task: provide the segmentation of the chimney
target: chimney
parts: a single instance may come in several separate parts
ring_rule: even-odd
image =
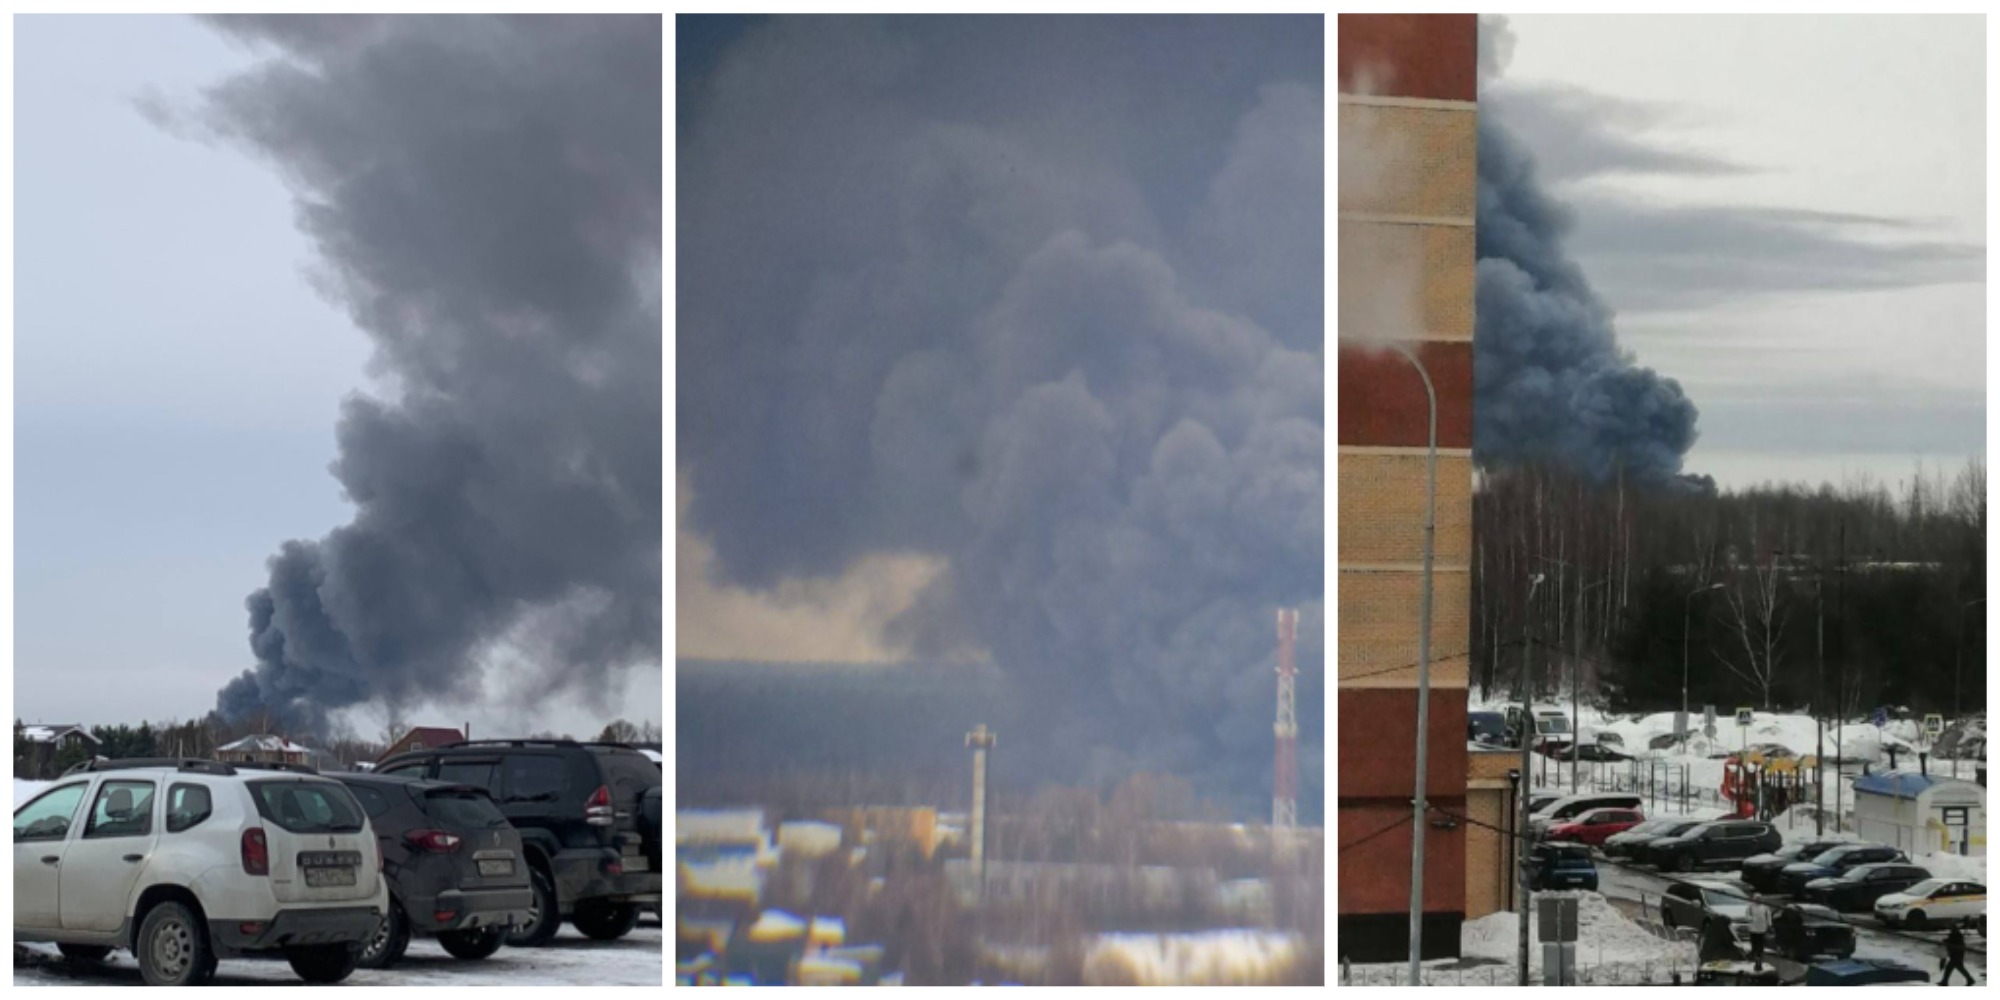
[[[982,900],[987,882],[984,845],[986,828],[985,812],[987,755],[996,742],[996,735],[981,722],[966,738],[966,745],[972,749],[974,766],[971,811],[969,819],[970,859],[977,883],[976,898]]]
[[[472,738],[472,729],[469,720],[464,723],[464,727],[462,730],[463,738],[469,742]]]

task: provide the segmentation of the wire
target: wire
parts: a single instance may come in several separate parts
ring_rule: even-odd
[[[1943,942],[1909,933],[1898,929],[1857,923],[1849,919],[1847,915],[1828,909],[1834,913],[1833,921],[1853,928],[1857,931],[1869,930],[1908,941],[1933,947],[1943,947]],[[1468,825],[1480,827],[1522,841],[1525,847],[1532,847],[1536,842],[1532,836],[1485,823],[1432,804],[1428,808]],[[1643,874],[1675,884],[1695,885],[1699,888],[1716,888],[1670,874],[1651,870],[1644,870],[1606,857],[1594,863],[1636,874]],[[1775,909],[1798,912],[1802,917],[1808,915],[1806,911],[1792,904],[1766,901],[1765,905]],[[1986,948],[1973,948],[1968,943],[1967,950],[1969,954],[1986,955]],[[1824,920],[1824,914],[1810,914]]]
[[[1414,818],[1414,810],[1395,822],[1364,836],[1353,842],[1338,845],[1337,850],[1346,851],[1359,847],[1377,838],[1411,823]]]

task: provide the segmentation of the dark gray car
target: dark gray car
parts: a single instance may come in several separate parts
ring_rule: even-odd
[[[475,786],[374,774],[336,774],[366,809],[381,846],[384,873],[392,900],[390,918],[361,951],[361,967],[388,968],[401,958],[413,933],[436,937],[447,952],[460,959],[484,959],[500,949],[510,928],[530,923],[534,898],[520,836],[485,790]]]

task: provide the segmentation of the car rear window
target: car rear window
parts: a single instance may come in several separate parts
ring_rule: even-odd
[[[566,766],[562,757],[545,754],[515,754],[506,758],[504,765],[504,794],[508,802],[553,802],[561,799],[565,783]]]
[[[387,797],[379,789],[357,784],[350,784],[345,786],[361,805],[371,819],[380,817],[389,811],[391,806]]]
[[[331,833],[358,832],[363,828],[362,809],[344,786],[330,781],[255,781],[250,784],[260,817],[292,833]]]
[[[457,829],[481,829],[506,826],[510,823],[487,794],[460,789],[438,789],[423,794],[423,803],[427,814],[449,827]]]
[[[444,782],[468,784],[490,790],[495,787],[495,760],[445,760],[440,762],[437,779]]]

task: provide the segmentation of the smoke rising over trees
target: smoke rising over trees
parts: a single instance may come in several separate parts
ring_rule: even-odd
[[[269,709],[289,732],[326,732],[330,714],[348,706],[445,698],[532,700],[600,691],[608,674],[660,664],[662,547],[660,221],[662,55],[657,17],[230,16],[214,25],[277,56],[210,91],[195,120],[278,167],[297,196],[297,218],[322,257],[315,281],[371,338],[384,395],[354,395],[343,404],[333,471],[356,510],[352,521],[317,540],[289,540],[270,561],[270,581],[247,599],[256,664],[218,692],[217,710],[227,719]],[[482,687],[483,666],[501,651],[516,654],[536,675],[515,692]]]
[[[1479,121],[1474,453],[1483,468],[1501,468],[1536,462],[1567,470],[1601,483],[1624,474],[1647,484],[1672,484],[1680,472],[1682,458],[1695,442],[1697,410],[1675,381],[1640,365],[1617,345],[1612,309],[1600,299],[1562,244],[1571,224],[1569,213],[1539,182],[1533,157],[1492,107],[1486,107]],[[1482,84],[1498,78],[1512,44],[1503,19],[1487,18],[1481,24]]]
[[[689,112],[679,156],[679,463],[692,497],[684,527],[714,544],[715,570],[731,585],[770,589],[788,580],[834,577],[870,553],[942,555],[948,566],[890,630],[913,660],[976,645],[1045,707],[1037,723],[1099,778],[1146,766],[1196,777],[1205,789],[1269,790],[1275,608],[1304,606],[1300,672],[1315,678],[1322,557],[1322,61],[1318,19],[778,19],[753,26],[723,56]]]

